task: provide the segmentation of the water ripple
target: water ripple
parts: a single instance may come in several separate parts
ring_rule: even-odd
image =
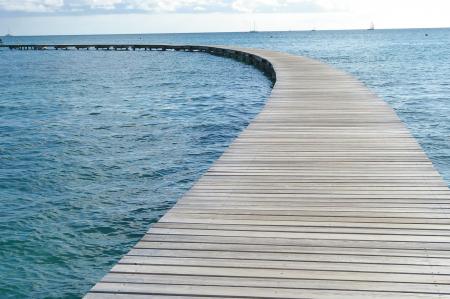
[[[209,166],[261,108],[270,91],[270,82],[254,68],[229,60],[204,54],[137,52],[120,53],[72,52],[70,56],[62,52],[43,52],[39,53],[0,51],[1,86],[0,103],[0,207],[0,264],[0,298],[78,298],[90,288],[145,232],[150,224],[158,220]],[[247,92],[247,85],[252,84],[252,93]],[[215,69],[223,70],[216,75]]]

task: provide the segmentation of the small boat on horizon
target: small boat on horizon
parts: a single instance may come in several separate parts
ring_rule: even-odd
[[[252,33],[257,33],[256,26],[256,24],[254,20],[253,22],[253,26],[249,32]]]
[[[5,33],[5,37],[12,37],[11,31],[9,27],[8,26],[8,30],[6,34]]]
[[[374,22],[371,22],[370,27],[369,26],[368,30],[375,30],[375,27]]]

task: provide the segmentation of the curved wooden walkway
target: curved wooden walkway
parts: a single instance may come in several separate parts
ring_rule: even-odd
[[[362,298],[450,298],[450,191],[418,144],[388,105],[351,76],[318,61],[277,52],[249,49],[220,50],[216,47],[191,47],[189,50],[202,50],[220,55],[231,56],[257,64],[270,73],[275,70],[277,81],[264,109],[195,185],[142,239],[85,297],[89,299],[118,298],[155,298],[159,299],[194,298],[322,298],[339,299]]]

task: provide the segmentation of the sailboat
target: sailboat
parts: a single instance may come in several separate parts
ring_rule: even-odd
[[[368,30],[375,30],[375,26],[373,22],[371,22],[370,27],[369,26]]]
[[[10,28],[8,28],[8,33],[4,36],[7,37],[11,37],[12,36],[10,32]]]
[[[257,33],[256,28],[256,24],[254,20],[253,22],[253,27],[250,31],[250,33]]]

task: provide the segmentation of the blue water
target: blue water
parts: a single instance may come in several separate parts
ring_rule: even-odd
[[[90,288],[142,235],[195,181],[221,153],[262,107],[270,91],[270,81],[252,67],[223,58],[197,53],[159,52],[142,52],[50,51],[38,52],[0,51],[0,282],[0,298],[78,298]],[[392,106],[417,138],[440,173],[450,183],[450,29],[417,30],[333,31],[297,32],[91,36],[23,37],[5,38],[8,43],[157,43],[224,44],[273,49],[317,58],[349,72],[364,82]]]

